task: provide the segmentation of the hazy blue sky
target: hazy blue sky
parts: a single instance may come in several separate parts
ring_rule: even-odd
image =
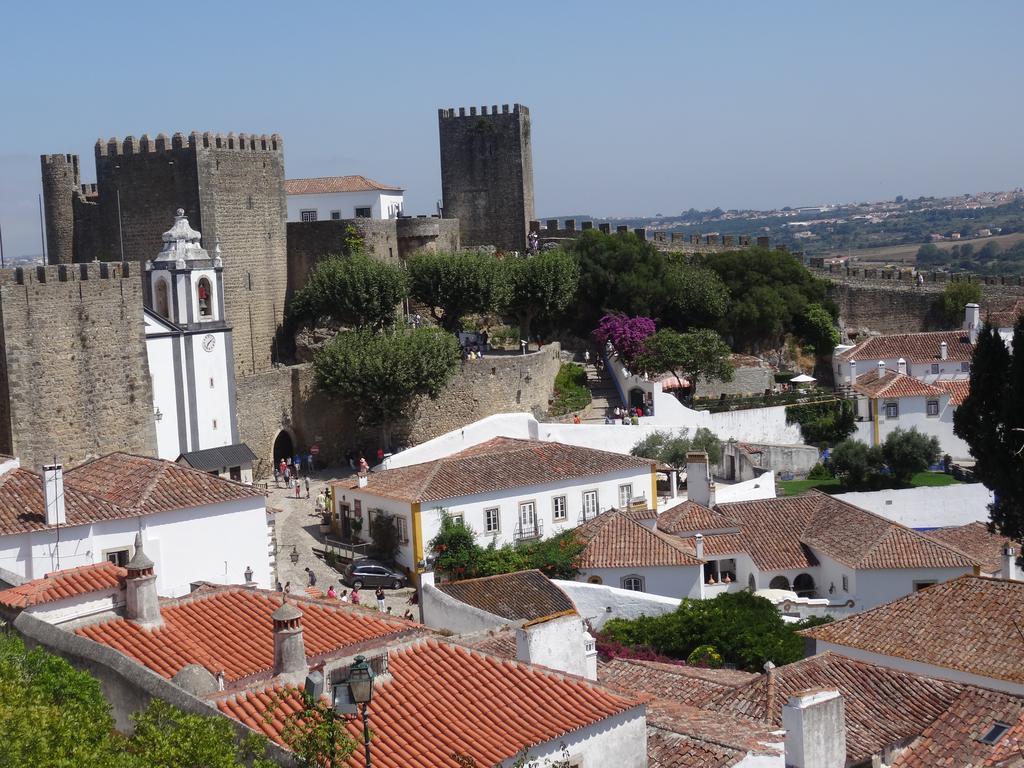
[[[406,187],[408,212],[431,212],[440,193],[436,108],[521,102],[532,110],[537,215],[590,213],[596,216],[671,213],[693,207],[767,207],[1013,188],[1023,183],[1024,69],[1021,58],[1024,3],[1018,2],[623,2],[325,2],[38,2],[5,3],[0,60],[0,218],[8,254],[39,252],[37,201],[40,153],[73,152],[82,155],[83,181],[94,181],[93,144],[99,136],[202,130],[283,134],[289,177],[358,173]]]

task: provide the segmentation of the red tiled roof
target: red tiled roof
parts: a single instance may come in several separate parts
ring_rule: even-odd
[[[33,472],[19,468],[0,475],[0,535],[47,529],[42,482],[41,476]],[[134,516],[133,512],[94,495],[84,492],[68,482],[65,474],[65,494],[66,526],[83,525],[99,521],[117,519]]]
[[[801,536],[821,501],[812,493],[799,496],[730,503],[716,505],[716,511],[729,518],[736,520],[740,527],[743,546],[739,551],[747,552],[759,570],[769,571],[807,568],[817,566],[818,562],[814,555],[801,541]],[[706,552],[708,545],[708,537],[705,541]]]
[[[121,587],[127,570],[105,561],[100,563],[77,567],[53,572],[40,579],[33,580],[0,592],[0,605],[10,608],[20,609],[99,591]]]
[[[1017,299],[1013,305],[1005,310],[999,311],[989,312],[987,318],[988,322],[996,329],[1003,328],[1013,328],[1021,315],[1024,314],[1024,299]]]
[[[692,532],[729,531],[738,531],[737,523],[718,512],[710,509],[692,501],[685,501],[661,512],[657,519],[657,528],[666,533],[676,534]]]
[[[383,768],[457,768],[456,754],[471,758],[478,766],[492,766],[518,754],[524,747],[555,741],[567,734],[640,705],[635,699],[612,693],[579,678],[559,674],[540,668],[497,659],[458,646],[426,640],[389,654],[388,667],[390,678],[376,682],[372,704],[373,762]],[[263,691],[233,695],[216,702],[220,710],[280,743],[285,719],[299,708],[299,689],[277,687]],[[361,727],[354,719],[347,722],[350,734],[361,742]],[[348,760],[354,768],[362,765],[363,755],[359,751]],[[265,719],[276,694],[281,704],[273,708],[270,723]]]
[[[856,764],[882,752],[887,746],[919,734],[943,712],[960,694],[963,687],[959,684],[899,671],[855,660],[833,653],[825,653],[779,667],[741,687],[725,690],[703,705],[717,711],[726,711],[765,722],[776,727],[782,728],[782,708],[789,696],[811,689],[836,689],[842,694],[845,709],[847,753],[849,764]]]
[[[200,664],[213,674],[223,670],[228,682],[272,670],[274,657],[271,614],[281,605],[281,598],[275,593],[237,588],[224,588],[200,593],[178,600],[161,602],[163,627],[145,630],[129,620],[120,618],[79,628],[77,634],[113,648],[170,679],[187,664]],[[397,636],[418,626],[396,618],[385,618],[363,609],[290,598],[303,611],[302,623],[307,656],[312,657],[368,641]]]
[[[683,665],[634,659],[615,658],[598,662],[598,681],[608,687],[626,694],[642,697],[646,696],[658,699],[667,699],[693,705],[699,705],[717,695],[735,688],[758,678],[757,674],[725,669],[707,669]]]
[[[370,191],[380,191],[403,192],[403,188],[380,183],[361,175],[349,175],[345,176],[319,177],[299,179],[290,179],[285,181],[285,191],[287,195],[322,194]]]
[[[472,634],[465,634],[458,636],[456,643],[492,656],[510,660],[517,660],[516,630],[512,628],[502,628],[489,630]]]
[[[940,345],[944,340],[947,344],[947,359],[955,362],[970,361],[973,353],[973,346],[964,330],[888,335],[871,337],[839,355],[840,360],[872,361],[897,359],[903,357],[908,363],[917,362],[931,362],[940,359]]]
[[[980,563],[982,572],[986,574],[1000,573],[1002,566],[1002,554],[1005,547],[1014,546],[1019,554],[1021,550],[1020,545],[1007,538],[989,531],[987,524],[980,522],[973,522],[962,526],[941,528],[925,532],[926,536],[958,549]]]
[[[511,621],[528,621],[576,612],[575,605],[563,591],[537,569],[437,584],[438,589],[456,600]]]
[[[554,442],[499,437],[435,461],[370,473],[367,486],[361,490],[357,483],[346,486],[351,490],[409,502],[435,501],[482,493],[539,485],[545,483],[605,475],[609,473],[631,469],[642,470],[655,466],[656,462],[631,456]]]
[[[695,739],[706,745],[715,745],[737,750],[742,756],[749,751],[760,754],[778,754],[777,744],[781,741],[777,729],[764,723],[732,713],[696,707],[667,699],[656,699],[648,704],[648,726],[658,728]]]
[[[935,381],[934,386],[950,394],[950,405],[956,407],[960,406],[970,393],[970,380],[966,378],[962,379],[954,379],[950,380],[942,379]]]
[[[971,576],[962,576],[956,579],[940,583],[889,603],[829,624],[804,630],[800,633],[817,641],[903,659],[1005,681],[1024,684],[1024,646],[1019,633],[1021,608],[1024,604],[1024,583]]]
[[[649,725],[647,742],[648,760],[648,768],[729,768],[737,763],[745,756],[746,752],[655,727]]]
[[[943,390],[925,383],[917,379],[897,371],[888,370],[881,376],[876,368],[858,377],[852,386],[854,390],[871,398],[938,397],[946,393]]]
[[[575,536],[586,545],[577,564],[580,569],[605,568],[621,568],[667,566],[698,566],[702,563],[681,542],[666,534],[651,530],[629,517],[628,513],[614,509],[603,513],[574,529]]]

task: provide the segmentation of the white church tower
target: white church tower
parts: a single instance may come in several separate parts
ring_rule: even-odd
[[[192,466],[251,481],[251,471],[244,477],[242,467],[251,465],[253,454],[238,438],[231,328],[225,322],[222,258],[218,244],[212,257],[201,245],[201,233],[191,228],[182,208],[177,210],[172,228],[163,234],[163,247],[158,255],[146,263],[148,297],[145,315],[147,353],[152,380],[158,451],[160,457],[174,461],[180,458]]]

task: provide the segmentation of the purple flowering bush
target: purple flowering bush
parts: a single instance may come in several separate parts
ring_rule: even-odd
[[[619,356],[626,365],[631,365],[644,350],[644,343],[646,339],[654,334],[657,326],[652,318],[642,316],[630,317],[622,314],[612,313],[602,317],[597,327],[592,333],[593,337],[602,347],[607,341],[611,342]]]

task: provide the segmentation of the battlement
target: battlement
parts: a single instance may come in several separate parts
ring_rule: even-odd
[[[91,197],[98,196],[99,192],[96,183],[80,184],[81,194],[86,197]]]
[[[680,250],[688,252],[710,252],[740,249],[755,246],[763,248],[770,248],[770,239],[764,236],[732,235],[658,232],[648,233],[645,228],[636,228],[631,231],[643,240],[650,240],[657,248],[665,250]],[[597,223],[590,221],[582,221],[578,227],[575,219],[566,219],[560,227],[558,219],[549,219],[542,228],[541,221],[534,220],[529,222],[529,230],[536,233],[542,241],[577,238],[584,231],[595,229],[607,234],[612,233],[612,225],[608,223]],[[624,225],[616,225],[615,233],[629,232],[630,228]],[[785,246],[779,245],[776,250],[786,250]]]
[[[51,154],[41,155],[41,160],[44,166],[57,165],[71,165],[77,169],[79,164],[79,159],[78,155],[72,154],[58,154]]]
[[[901,282],[910,287],[916,285],[919,274],[925,284],[966,282],[992,286],[1024,286],[1024,275],[980,275],[972,273],[952,273],[940,271],[916,272],[910,268],[890,268],[847,266],[842,264],[826,263],[824,257],[812,257],[809,262],[809,266],[812,270],[822,272],[831,277],[845,279],[849,281],[883,281],[891,283]]]
[[[511,106],[507,104],[501,105],[501,111],[499,112],[498,105],[491,105],[490,110],[486,105],[479,107],[442,108],[438,110],[438,115],[439,119],[452,119],[483,116],[491,116],[517,114],[529,115],[529,108],[524,105],[516,103]]]
[[[160,132],[154,139],[145,133],[138,139],[129,135],[122,140],[114,137],[107,140],[97,139],[95,146],[96,157],[116,157],[181,150],[210,149],[221,149],[260,152],[283,153],[283,141],[278,134],[262,135],[230,132],[226,134],[206,132],[201,133],[194,131],[187,136],[178,131],[170,137]]]
[[[61,282],[81,282],[103,280],[126,280],[133,277],[132,263],[127,262],[98,262],[27,267],[0,270],[0,286],[41,284]],[[132,281],[138,281],[136,276]]]

